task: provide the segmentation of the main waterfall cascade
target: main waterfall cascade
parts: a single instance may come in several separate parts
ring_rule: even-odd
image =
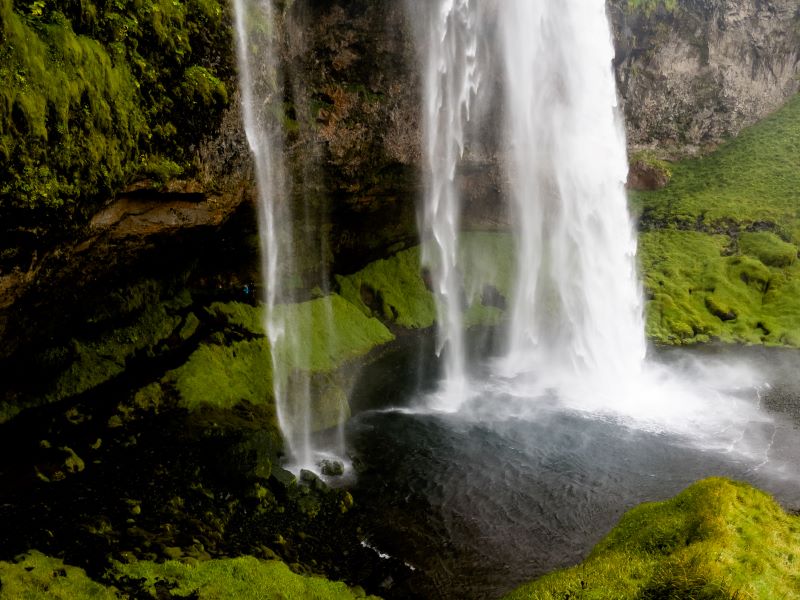
[[[622,377],[636,377],[645,354],[643,312],[635,265],[636,246],[624,188],[627,171],[626,147],[623,130],[616,111],[617,100],[612,65],[614,53],[603,0],[554,0],[543,2],[505,1],[499,15],[502,58],[506,69],[505,96],[509,153],[507,164],[518,250],[516,293],[511,305],[509,361],[513,370],[529,370],[532,364],[545,374],[567,369],[566,376],[577,375],[616,384]]]
[[[613,49],[604,1],[551,0],[547,1],[510,0],[497,7],[496,42],[491,48],[504,68],[505,164],[517,254],[515,292],[510,300],[507,354],[499,370],[507,377],[535,372],[542,389],[556,387],[569,379],[584,378],[607,390],[640,371],[645,352],[642,303],[635,268],[636,245],[624,190],[627,167],[624,133],[618,117],[615,84],[612,69]],[[431,240],[425,247],[438,294],[440,346],[446,346],[444,393],[433,394],[434,408],[454,409],[469,395],[465,370],[461,273],[470,266],[458,264],[460,202],[454,181],[459,159],[464,151],[464,125],[479,81],[476,32],[489,24],[477,22],[482,11],[475,0],[442,0],[432,20],[425,70],[425,106],[429,183],[424,210],[423,237]]]

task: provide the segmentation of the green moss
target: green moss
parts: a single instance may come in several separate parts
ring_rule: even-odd
[[[744,233],[739,236],[739,246],[741,253],[753,256],[760,260],[765,265],[776,267],[787,267],[794,263],[797,257],[798,249],[795,245],[785,242],[771,232],[759,232],[755,233]]]
[[[272,379],[272,365],[268,342],[263,338],[255,340],[237,342],[228,346],[209,344],[203,344],[193,353],[185,364],[165,376],[164,383],[173,385],[178,392],[181,406],[190,410],[211,406],[228,409],[243,401],[260,406],[272,407],[274,402]]]
[[[13,216],[17,222],[58,227],[81,224],[103,199],[107,198],[136,176],[150,176],[162,181],[192,169],[196,145],[216,127],[229,100],[226,83],[233,79],[227,11],[215,0],[155,0],[147,2],[109,2],[42,0],[26,4],[0,0],[2,31],[0,53],[0,217]]]
[[[38,20],[35,27],[29,26],[21,16],[13,12],[10,0],[1,0],[0,11],[4,23],[0,78],[3,83],[0,93],[0,169],[0,209],[60,208],[72,215],[77,209],[77,202],[82,198],[108,194],[133,173],[138,139],[147,132],[145,118],[137,103],[138,91],[135,80],[125,64],[115,64],[98,41],[76,34],[62,14],[54,12],[49,22]]]
[[[293,335],[285,337],[286,343],[280,345],[277,349],[279,363],[287,366],[288,370],[300,370],[310,372],[331,372],[350,360],[363,356],[373,349],[395,339],[392,333],[376,319],[369,318],[338,294],[328,296],[301,303],[275,306],[275,321],[286,323]],[[235,302],[211,304],[210,311],[215,315],[254,334],[263,335],[265,319],[263,308]]]
[[[628,512],[606,538],[600,542],[581,565],[547,575],[506,596],[510,599],[562,600],[567,597],[574,600],[697,598],[710,600],[795,598],[800,592],[797,550],[800,545],[800,518],[786,514],[771,497],[745,484],[718,478],[712,478],[696,483],[670,501],[644,504]]]
[[[213,600],[225,598],[235,598],[244,600],[268,598],[334,600],[363,598],[364,594],[350,588],[345,583],[328,581],[320,577],[295,574],[284,563],[277,561],[260,561],[250,556],[206,561],[193,564],[171,561],[160,564],[144,561],[117,565],[116,570],[118,574],[143,581],[145,587],[154,598],[159,597],[155,587],[158,582],[165,582],[170,586],[172,594],[182,596],[190,595],[201,600]]]
[[[292,347],[288,343],[275,349],[280,361],[297,369],[314,372],[329,372],[341,366],[348,361],[363,356],[373,349],[394,339],[393,335],[378,319],[368,318],[352,304],[337,294],[303,303],[277,306],[275,318],[291,325],[295,340],[301,341],[301,348]]]
[[[698,342],[714,338],[729,342],[762,343],[778,345],[796,345],[800,322],[800,266],[796,261],[788,267],[768,267],[755,257],[743,255],[727,255],[734,242],[727,236],[691,231],[664,230],[641,233],[639,251],[647,297],[647,336],[661,342],[675,344]]]
[[[199,318],[193,313],[189,313],[186,317],[178,333],[180,338],[185,341],[192,337],[197,330],[200,324]]]
[[[244,329],[253,334],[260,335],[265,335],[265,317],[263,309],[246,304],[237,302],[230,302],[226,303],[218,302],[214,302],[208,307],[208,311],[211,315],[224,320],[231,324]]]
[[[402,327],[414,329],[431,327],[436,317],[436,309],[432,294],[426,287],[421,274],[419,246],[398,253],[392,257],[374,262],[353,275],[336,277],[340,295],[357,307],[365,314]]]
[[[114,600],[119,598],[115,588],[102,585],[91,580],[82,569],[64,564],[62,560],[46,556],[36,551],[32,551],[12,562],[0,562],[0,600]]]
[[[675,11],[679,0],[627,0],[627,8],[628,12],[641,12],[650,17],[659,7],[662,7],[666,12],[671,13]]]
[[[744,132],[709,156],[674,164],[672,181],[662,191],[631,193],[633,204],[641,213],[640,259],[648,299],[647,332],[650,337],[665,343],[689,343],[715,338],[731,342],[797,345],[800,328],[800,271],[796,258],[800,232],[800,216],[796,190],[800,188],[800,171],[797,167],[797,149],[800,144],[800,97],[795,97],[780,111]]]
[[[797,191],[800,187],[800,170],[797,163],[797,149],[800,145],[800,96],[795,96],[779,111],[741,133],[707,156],[682,161],[672,165],[673,177],[668,187],[652,192],[635,192],[631,194],[633,206],[641,213],[645,228],[657,224],[662,227],[700,228],[712,232],[744,231],[750,228],[768,226],[783,239],[796,244],[800,243],[800,213],[797,202]]]
[[[115,330],[97,340],[85,341],[74,340],[72,350],[72,359],[68,368],[59,375],[51,391],[47,396],[47,401],[54,401],[87,391],[123,372],[130,357],[141,351],[154,352],[156,346],[170,336],[180,323],[180,317],[168,313],[165,305],[160,304],[145,309],[132,324]]]
[[[436,319],[435,301],[423,278],[420,263],[420,247],[415,247],[398,253],[390,258],[373,262],[361,271],[349,276],[337,276],[336,280],[339,287],[339,293],[369,316],[373,316],[389,324],[411,329],[431,327]],[[500,322],[502,311],[497,307],[483,304],[485,292],[490,288],[505,299],[509,297],[512,286],[514,265],[513,258],[513,240],[510,235],[486,232],[469,232],[462,235],[459,260],[464,276],[464,291],[468,304],[465,315],[465,323],[469,326],[481,324],[490,325]]]

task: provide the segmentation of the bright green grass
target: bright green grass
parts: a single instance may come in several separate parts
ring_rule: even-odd
[[[171,589],[172,594],[181,597],[191,596],[203,600],[225,600],[235,598],[239,600],[339,600],[366,597],[362,591],[350,588],[342,582],[332,582],[317,576],[305,576],[294,573],[281,561],[262,561],[252,557],[241,557],[200,562],[191,565],[175,561],[169,561],[160,564],[144,561],[117,565],[118,574],[137,579],[142,579],[154,598],[158,597],[154,585],[160,580],[176,586]]]
[[[664,343],[692,343],[717,338],[724,341],[800,346],[800,269],[797,258],[800,235],[800,96],[795,97],[779,112],[745,131],[707,157],[683,161],[674,165],[672,181],[661,191],[632,193],[633,206],[641,212],[644,231],[640,237],[640,259],[647,298],[647,333],[651,338]]]
[[[663,226],[700,227],[706,230],[728,231],[732,225],[735,230],[743,230],[752,224],[760,222],[769,224],[782,239],[800,244],[800,96],[795,96],[782,109],[753,126],[744,130],[735,138],[707,156],[683,161],[672,165],[672,180],[666,188],[652,192],[637,192],[631,194],[634,206],[642,212],[647,223],[654,222]]]
[[[755,257],[737,252],[732,248],[733,240],[726,235],[712,235],[694,231],[662,230],[641,233],[639,244],[644,284],[648,294],[646,327],[649,338],[662,342],[676,344],[703,342],[715,338],[723,341],[795,346],[800,345],[800,264],[796,260],[786,266],[768,266]],[[771,244],[765,252],[784,261],[789,253],[781,254]],[[781,241],[777,249],[782,250],[785,244]]]
[[[32,551],[18,558],[16,562],[0,562],[0,600],[114,600],[119,598],[114,588],[105,586],[91,580],[82,569],[64,564],[61,560],[46,556],[36,551]]]
[[[184,598],[190,597],[202,600],[344,600],[356,598],[377,599],[373,596],[367,597],[360,588],[351,588],[340,582],[333,582],[320,577],[295,574],[281,561],[262,561],[252,557],[237,557],[188,564],[174,561],[157,564],[146,560],[127,564],[118,563],[109,575],[113,579],[124,577],[140,581],[146,597],[163,598],[164,590],[156,591],[157,582],[167,582],[170,586],[169,597]],[[82,569],[64,564],[61,560],[32,551],[13,562],[0,562],[0,600],[112,600],[129,597],[121,594],[112,586],[106,586],[91,580]]]
[[[786,514],[770,496],[745,484],[718,478],[712,478],[696,483],[674,498],[664,502],[643,504],[626,513],[610,534],[595,547],[587,559],[578,566],[546,575],[508,595],[507,600],[554,600],[673,600],[769,600],[800,598],[800,518]]]

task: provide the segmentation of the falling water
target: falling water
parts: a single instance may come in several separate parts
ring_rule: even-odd
[[[462,273],[465,266],[458,263],[460,201],[454,176],[463,153],[465,125],[478,81],[477,32],[496,30],[495,42],[484,45],[504,71],[502,113],[506,118],[504,159],[516,246],[516,275],[513,295],[510,299],[508,353],[501,369],[506,376],[535,373],[544,388],[558,388],[562,382],[581,378],[595,388],[613,389],[621,379],[637,376],[645,355],[642,301],[635,268],[636,244],[624,189],[627,167],[624,133],[619,119],[612,63],[614,53],[604,0],[506,0],[480,13],[466,0],[443,0],[432,22],[426,68],[427,152],[430,176],[423,224],[430,237],[425,248],[439,302],[440,346],[446,346],[445,402],[437,401],[437,407],[456,408],[468,394],[463,346]]]
[[[430,23],[428,53],[425,69],[425,105],[426,153],[428,168],[427,194],[422,216],[423,248],[423,262],[430,267],[437,305],[438,339],[437,354],[444,351],[446,375],[443,389],[437,397],[440,408],[453,408],[464,398],[467,388],[463,334],[462,283],[457,261],[461,207],[455,181],[456,167],[464,152],[465,128],[470,116],[470,104],[479,82],[476,59],[477,39],[475,9],[470,7],[470,0],[444,0],[438,3]]]
[[[271,0],[234,0],[237,55],[245,132],[254,159],[258,197],[258,216],[262,263],[262,277],[265,284],[265,328],[271,349],[273,384],[277,415],[293,465],[313,465],[313,450],[311,440],[311,392],[308,377],[299,377],[291,372],[291,365],[303,364],[303,355],[309,351],[295,331],[291,311],[281,308],[278,303],[288,297],[284,276],[294,273],[292,235],[286,230],[291,230],[292,216],[288,203],[289,192],[283,160],[282,129],[279,117],[283,101],[278,60],[274,44],[275,18]]]
[[[508,138],[510,145],[507,167],[518,245],[518,266],[515,295],[511,304],[509,367],[513,372],[532,368],[555,377],[584,376],[592,379],[594,386],[603,382],[615,385],[623,378],[634,377],[640,371],[645,352],[642,303],[635,268],[636,245],[623,185],[627,172],[626,148],[622,126],[618,118],[615,83],[611,66],[614,52],[603,0],[506,0],[499,15],[501,50],[506,73],[505,94]]]

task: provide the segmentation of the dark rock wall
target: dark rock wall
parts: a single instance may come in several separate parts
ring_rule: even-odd
[[[352,273],[367,263],[416,242],[416,205],[424,190],[420,66],[426,4],[385,0],[295,0],[280,7],[287,160],[295,209],[298,264],[309,290],[333,272]],[[666,145],[677,155],[715,143],[775,109],[799,88],[800,8],[797,0],[679,0],[672,11],[659,4],[652,12],[630,8],[628,0],[608,0],[617,50],[616,68],[630,146]],[[6,356],[20,342],[37,344],[23,331],[35,323],[20,317],[22,308],[32,303],[45,318],[83,313],[69,310],[69,304],[86,302],[88,290],[105,290],[104,280],[124,278],[125,271],[148,272],[155,256],[159,273],[169,270],[173,247],[189,248],[182,239],[195,239],[200,263],[219,255],[232,282],[258,276],[253,249],[255,219],[243,230],[240,219],[223,232],[231,214],[252,214],[252,168],[238,115],[238,97],[234,94],[216,132],[197,147],[195,179],[158,189],[127,190],[102,210],[75,239],[32,249],[28,260],[0,274],[0,329]],[[481,107],[475,121],[485,124],[471,138],[459,176],[467,208],[465,222],[468,227],[503,227],[503,175],[497,158],[502,150],[502,119],[493,94],[493,108]],[[494,67],[487,75],[487,88],[498,90],[501,69]],[[238,268],[231,262],[247,256],[254,263]],[[214,252],[214,239],[226,239],[227,248]],[[184,255],[172,270],[188,269]],[[488,11],[503,7],[489,2]],[[244,251],[230,249],[239,242]],[[220,281],[205,275],[202,281]]]
[[[796,0],[679,0],[671,12],[661,5],[652,13],[628,9],[628,0],[609,0],[609,8],[614,30],[618,87],[623,103],[630,146],[670,146],[679,153],[696,150],[729,136],[776,109],[800,88],[800,3]]]

